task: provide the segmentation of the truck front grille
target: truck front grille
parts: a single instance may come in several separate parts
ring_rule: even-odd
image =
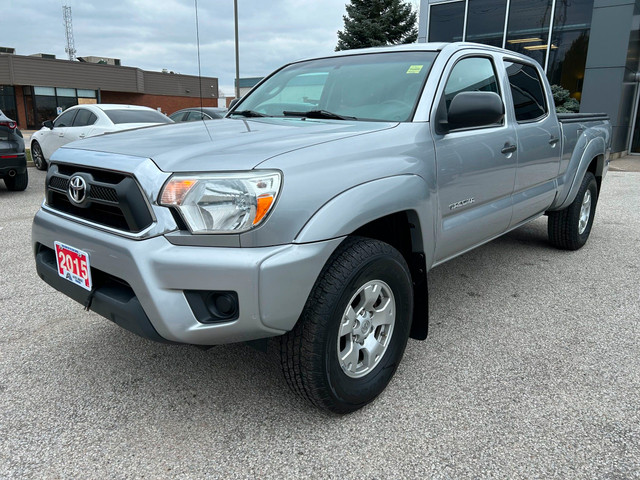
[[[46,184],[46,203],[51,208],[90,222],[130,233],[137,233],[149,227],[154,221],[149,207],[139,186],[132,176],[123,173],[78,166],[52,164],[49,169]],[[78,203],[72,201],[70,184],[72,176],[81,176],[86,186],[83,200]]]

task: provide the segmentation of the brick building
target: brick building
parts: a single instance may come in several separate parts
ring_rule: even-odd
[[[201,102],[205,106],[218,106],[218,78],[201,77],[163,72],[152,72],[133,67],[120,66],[118,59],[102,59],[98,57],[84,57],[82,61],[58,60],[49,55],[22,56],[9,53],[0,53],[0,109],[8,116],[16,120],[21,129],[39,129],[43,121],[55,118],[58,112],[73,105],[91,103],[117,103],[147,106],[169,114],[182,108],[200,106]]]

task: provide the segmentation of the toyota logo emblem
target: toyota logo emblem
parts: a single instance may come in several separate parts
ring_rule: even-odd
[[[87,185],[85,180],[81,175],[76,175],[71,177],[68,190],[69,197],[72,202],[76,204],[81,204],[85,200],[87,192]]]

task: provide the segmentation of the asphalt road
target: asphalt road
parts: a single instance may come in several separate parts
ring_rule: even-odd
[[[188,346],[167,346],[140,339],[92,313],[43,284],[35,275],[29,239],[31,219],[42,200],[44,173],[29,168],[31,183],[26,193],[13,193],[0,186],[0,478],[345,478],[370,479],[397,478],[640,478],[640,173],[610,172],[606,179],[591,237],[584,249],[571,253],[555,250],[546,244],[546,218],[536,221],[432,271],[430,279],[431,329],[427,342],[410,341],[403,363],[388,389],[373,404],[349,416],[340,417],[320,412],[290,394],[272,357],[240,344],[204,351]]]

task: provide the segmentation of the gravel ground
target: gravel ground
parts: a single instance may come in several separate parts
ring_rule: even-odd
[[[640,478],[640,290],[640,173],[609,172],[589,243],[576,253],[553,250],[546,244],[546,222],[543,218],[433,270],[430,277],[431,330],[427,342],[410,341],[403,362],[387,390],[371,405],[344,418],[322,413],[290,394],[271,356],[239,344],[204,351],[190,346],[166,346],[137,338],[54,291],[36,277],[29,243],[31,219],[42,199],[44,173],[30,168],[31,184],[25,193],[13,193],[0,186],[1,235],[0,274],[0,478],[359,478]]]

